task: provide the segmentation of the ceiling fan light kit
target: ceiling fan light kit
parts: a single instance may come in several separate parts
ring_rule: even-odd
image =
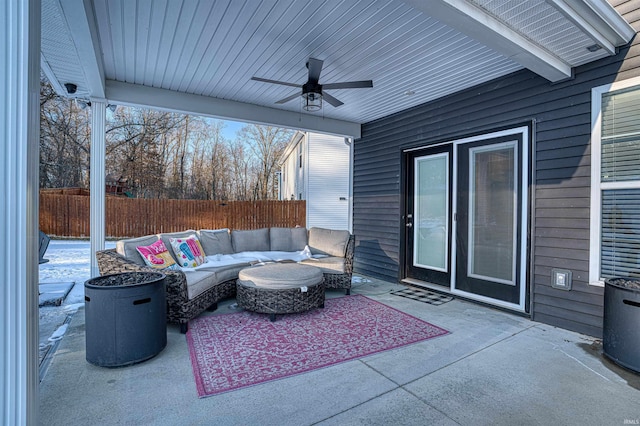
[[[306,93],[303,95],[304,99],[303,110],[312,112],[319,111],[322,107],[322,95],[318,93],[315,93]]]
[[[301,89],[301,91],[275,102],[277,104],[283,104],[296,98],[301,95],[304,101],[303,108],[305,111],[314,112],[321,110],[323,99],[334,107],[339,107],[344,103],[324,91],[326,90],[337,89],[372,88],[374,83],[370,80],[319,84],[319,79],[324,61],[310,57],[306,64],[308,71],[308,80],[304,85],[252,76],[251,80],[294,87]]]

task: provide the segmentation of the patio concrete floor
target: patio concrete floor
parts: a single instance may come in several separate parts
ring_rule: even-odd
[[[295,376],[201,399],[197,395],[185,336],[180,334],[177,326],[169,325],[167,347],[151,360],[132,366],[112,369],[93,366],[85,360],[84,310],[80,309],[73,317],[66,335],[61,341],[40,386],[40,422],[47,425],[285,425],[555,425],[619,425],[640,423],[640,376],[617,366],[601,356],[601,343],[593,338],[531,321],[516,315],[459,300],[436,306],[389,294],[402,286],[369,278],[367,282],[354,284],[354,291],[451,331],[448,335]],[[232,312],[233,299],[220,304],[215,314]],[[327,297],[340,297],[342,292],[330,291]]]

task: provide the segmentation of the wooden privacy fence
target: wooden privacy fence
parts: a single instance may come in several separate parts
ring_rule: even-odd
[[[228,202],[200,200],[135,199],[107,196],[106,201],[106,237],[135,237],[151,234],[182,231],[188,229],[256,229],[266,227],[283,227],[306,226],[306,204],[304,200],[286,201],[240,201]],[[83,195],[72,195],[56,193],[40,192],[40,229],[49,235],[71,237],[90,237],[90,197]]]

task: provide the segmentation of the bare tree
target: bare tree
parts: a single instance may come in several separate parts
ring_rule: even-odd
[[[164,173],[165,175],[168,146],[173,140],[171,136],[182,124],[185,116],[160,111],[136,108],[119,108],[113,119],[113,126],[107,132],[108,171],[127,177],[132,196],[153,198],[165,196]]]
[[[241,201],[247,201],[251,199],[249,190],[251,181],[250,170],[250,162],[246,155],[246,150],[244,145],[237,139],[230,144],[230,149],[231,159],[230,163],[231,181],[231,190],[232,198],[230,199]]]
[[[294,132],[286,129],[269,126],[251,124],[242,128],[240,136],[244,142],[248,144],[257,161],[256,178],[253,190],[255,199],[273,199],[277,198],[277,190],[274,190],[273,181],[276,179],[275,174],[278,168],[278,162],[287,143]]]
[[[53,89],[47,81],[43,79],[41,85],[40,120],[41,124],[40,141],[40,187],[87,187],[89,182],[90,122],[89,110],[82,110],[74,100],[62,98],[56,95]]]
[[[191,170],[191,187],[193,198],[219,200],[227,200],[230,196],[230,171],[228,167],[230,155],[226,140],[222,136],[223,122],[217,121],[206,121],[202,120],[197,131],[193,134],[192,141],[193,156]]]
[[[279,158],[292,132],[270,126],[246,125],[231,142],[223,137],[224,122],[211,119],[155,110],[120,106],[115,113],[107,112],[106,149],[106,173],[126,178],[130,196],[149,198],[185,198],[223,200],[275,199],[277,195],[277,183],[275,177]],[[43,81],[41,87],[41,111],[40,182],[42,187],[89,187],[90,123],[91,108],[81,108],[78,101],[59,97],[47,82]]]

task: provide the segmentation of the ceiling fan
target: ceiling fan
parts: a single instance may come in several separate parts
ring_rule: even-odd
[[[306,64],[308,71],[308,81],[304,84],[298,84],[267,79],[253,76],[251,80],[294,87],[303,90],[274,103],[279,104],[283,104],[296,98],[301,95],[305,101],[303,108],[308,111],[318,111],[321,107],[323,98],[334,107],[338,107],[344,104],[342,102],[326,92],[326,90],[337,89],[366,88],[370,88],[374,86],[372,80],[357,81],[320,84],[319,80],[323,65],[323,61],[315,58],[310,58]]]

